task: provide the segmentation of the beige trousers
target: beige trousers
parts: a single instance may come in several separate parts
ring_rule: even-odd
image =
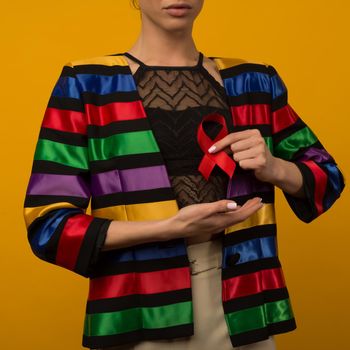
[[[230,350],[234,349],[241,350],[276,350],[276,346],[274,336],[262,341],[238,347],[233,347],[230,340],[222,306],[221,281],[221,269],[222,247],[220,239],[216,239],[205,242],[193,244],[187,246],[188,255],[191,265],[191,273],[193,304],[194,324],[194,335],[187,338],[181,338],[161,340],[142,341],[141,343],[104,348],[108,350]]]

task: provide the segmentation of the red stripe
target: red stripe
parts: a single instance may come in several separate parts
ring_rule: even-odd
[[[47,107],[43,119],[42,126],[45,127],[54,129],[62,131],[78,133],[82,134],[86,134],[86,122],[85,117],[83,113],[69,110],[65,110]]]
[[[274,134],[282,130],[295,123],[299,118],[299,117],[292,107],[288,104],[283,107],[277,110],[272,112],[272,130],[273,134]]]
[[[231,112],[233,116],[233,121],[234,125],[240,126],[255,125],[266,124],[270,124],[270,105],[266,104],[248,104],[250,105],[235,106],[231,106]]]
[[[113,298],[136,294],[148,294],[159,293],[182,289],[186,288],[190,288],[190,271],[189,267],[183,267],[181,268],[177,268],[151,272],[137,273],[131,273],[101,277],[90,279],[89,292],[88,300],[93,300],[107,298]]]
[[[328,177],[326,173],[313,161],[309,160],[305,161],[302,162],[307,165],[313,173],[315,185],[315,191],[314,195],[315,205],[319,216],[324,211],[323,204],[323,200],[326,190],[327,183]]]
[[[144,109],[142,104],[140,100],[132,102],[115,102],[107,104],[102,106],[98,106],[90,104],[86,104],[85,106],[88,117],[89,124],[98,125],[100,126],[109,124],[109,123],[118,121],[127,120],[131,120],[138,119],[146,117]]]
[[[93,220],[93,216],[88,215],[84,214],[78,214],[69,218],[65,224],[60,237],[57,250],[56,259],[56,264],[71,270],[75,268],[80,248],[86,232],[92,220]]]
[[[254,273],[247,274],[239,276],[223,281],[223,290],[222,295],[223,301],[245,296],[259,293],[265,290],[271,289],[275,289],[285,287],[285,280],[283,275],[282,268],[273,268],[259,271]]]

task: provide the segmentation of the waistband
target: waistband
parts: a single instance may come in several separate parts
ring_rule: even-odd
[[[222,260],[222,239],[216,239],[194,244],[187,245],[187,251],[191,269],[191,274],[195,274],[215,268],[221,268]]]

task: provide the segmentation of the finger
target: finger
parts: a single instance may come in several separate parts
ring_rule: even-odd
[[[208,150],[209,153],[214,153],[224,149],[224,148],[229,147],[229,149],[231,144],[244,139],[248,138],[252,135],[251,130],[245,130],[238,132],[230,133],[218,141],[214,143],[213,144]]]
[[[241,168],[246,170],[251,169],[257,169],[265,165],[265,161],[263,157],[258,157],[251,159],[247,159],[239,161],[239,164]]]
[[[251,199],[250,199],[245,202],[241,208],[247,208],[252,206],[256,204],[258,204],[262,202],[262,198],[260,197],[255,197]]]
[[[242,151],[238,152],[233,154],[233,159],[238,162],[239,162],[246,159],[253,159],[260,155],[261,155],[262,151],[260,146],[258,146]]]
[[[255,199],[248,202],[249,201],[247,201],[244,206],[243,206],[234,212],[230,213],[231,212],[226,213],[226,215],[238,215],[240,220],[242,221],[246,219],[253,214],[258,210],[264,206],[264,202],[263,204],[260,199]]]
[[[243,151],[247,149],[249,149],[255,146],[257,141],[256,140],[255,138],[249,137],[249,138],[237,141],[231,144],[231,150],[233,153]]]
[[[244,220],[248,218],[264,206],[264,203],[260,202],[261,203],[255,203],[248,207],[244,208],[241,209],[240,213],[243,217],[243,221]]]

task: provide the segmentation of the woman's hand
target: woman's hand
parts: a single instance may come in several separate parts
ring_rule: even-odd
[[[227,154],[233,154],[233,159],[239,164],[242,169],[250,170],[254,170],[255,176],[261,181],[268,182],[272,182],[276,175],[278,169],[276,160],[277,158],[273,156],[267,146],[263,137],[258,129],[250,129],[239,132],[230,133],[213,145],[209,150],[210,153],[214,153],[220,150],[224,150]],[[212,152],[210,151],[214,145],[216,148]]]
[[[228,227],[243,221],[253,214],[263,206],[260,198],[256,197],[247,201],[243,206],[236,206],[236,208],[230,209],[227,207],[227,203],[234,203],[232,200],[226,199],[208,203],[202,203],[189,205],[180,209],[177,214],[169,219],[169,224],[172,228],[169,239],[180,237],[189,237],[199,235],[218,233]]]
[[[229,154],[232,154],[233,159],[239,164],[242,169],[249,170],[253,170],[257,179],[264,182],[268,182],[277,186],[284,191],[297,197],[304,197],[305,195],[302,187],[303,183],[302,175],[299,169],[295,163],[278,158],[273,156],[267,146],[263,137],[258,129],[250,129],[238,132],[230,133],[211,146],[208,151],[214,153],[222,150]]]

